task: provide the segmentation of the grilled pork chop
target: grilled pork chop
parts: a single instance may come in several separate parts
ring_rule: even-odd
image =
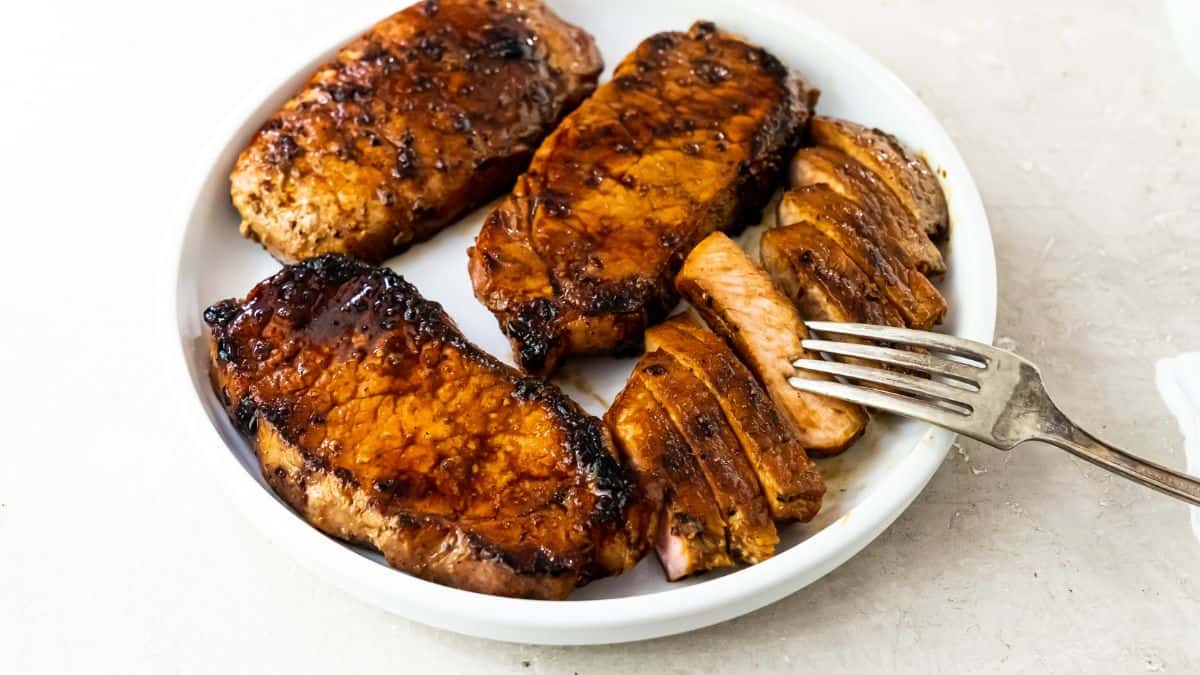
[[[949,222],[947,203],[936,177],[922,158],[908,150],[893,136],[878,129],[867,128],[849,121],[820,116],[812,118],[809,129],[811,139],[818,145],[833,148],[845,153],[871,172],[891,190],[927,234],[935,240],[944,238],[948,230]]]
[[[497,318],[512,342],[517,363],[528,372],[549,374],[567,354],[630,352],[638,349],[645,327],[662,319],[678,300],[670,281],[686,253],[708,233],[737,225],[766,202],[790,149],[796,144],[814,99],[773,55],[701,21],[685,33],[660,33],[645,40],[617,66],[612,80],[599,88],[546,139],[511,194],[487,218],[470,253],[470,271],[476,296]]]
[[[827,184],[814,184],[786,191],[779,204],[779,223],[784,224],[807,223],[819,231],[838,246],[876,286],[903,318],[908,327],[928,330],[943,318],[947,310],[945,300],[929,280],[889,243],[890,235],[879,223],[874,212],[839,194]]]
[[[642,492],[650,504],[662,504],[662,509],[655,521],[656,529],[647,530],[654,533],[656,551],[668,579],[672,581],[705,571],[733,565],[726,546],[726,524],[720,508],[686,441],[673,426],[667,413],[638,378],[632,378],[605,415],[605,420],[612,432],[626,464],[633,469]]]
[[[345,253],[376,263],[425,238],[508,187],[526,165],[536,145],[566,113],[593,91],[603,63],[590,35],[557,17],[537,0],[428,0],[384,19],[315,72],[303,88],[263,125],[239,158],[231,176],[233,202],[242,215],[242,234],[263,244],[279,260],[292,261],[324,253]]]
[[[726,521],[729,552],[743,562],[756,563],[772,556],[779,538],[753,470],[716,399],[702,382],[693,375],[688,368],[662,350],[645,354],[635,368],[632,377],[642,384],[667,413],[674,428],[687,443],[709,485]]]
[[[662,350],[669,354],[705,384],[718,401],[742,448],[754,469],[772,515],[775,519],[808,521],[819,511],[825,489],[824,483],[801,443],[761,386],[721,339],[686,315],[678,315],[648,330],[645,336],[647,351]]]
[[[686,259],[676,279],[676,287],[716,333],[723,337],[753,373],[793,427],[794,433],[811,453],[828,456],[845,450],[862,432],[869,418],[861,407],[826,397],[797,391],[788,385],[787,380],[791,376],[829,379],[821,374],[797,370],[790,364],[799,357],[816,358],[800,345],[809,335],[794,305],[773,284],[768,274],[724,234],[714,233],[696,246]]]
[[[204,312],[211,331],[212,376],[217,391],[239,429],[256,434],[256,448],[265,479],[302,517],[330,535],[380,550],[392,566],[428,580],[479,592],[534,598],[561,598],[586,581],[632,567],[645,550],[644,534],[657,507],[637,499],[634,484],[615,454],[607,430],[552,385],[519,374],[468,342],[438,304],[423,299],[412,285],[390,271],[331,254],[289,266],[253,288],[244,300],[224,300]]]

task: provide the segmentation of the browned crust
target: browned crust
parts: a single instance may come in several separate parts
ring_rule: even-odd
[[[668,353],[706,385],[719,403],[742,448],[754,469],[773,517],[777,519],[808,521],[819,511],[825,490],[824,482],[802,445],[754,376],[737,358],[720,338],[685,315],[679,315],[648,330],[646,334],[647,351],[660,349]]]
[[[241,231],[284,262],[326,253],[346,253],[376,263],[431,235],[505,189],[526,165],[536,145],[561,117],[592,92],[603,66],[599,53],[588,33],[562,20],[536,0],[481,2],[477,0],[436,0],[411,6],[379,22],[314,73],[302,89],[264,124],[238,159],[231,175],[231,196],[242,217]]]
[[[617,66],[612,81],[603,85],[546,139],[509,197],[490,213],[470,253],[470,271],[477,298],[492,311],[511,340],[518,365],[530,373],[549,374],[567,354],[636,352],[645,326],[661,320],[677,300],[670,280],[687,251],[707,233],[735,226],[764,204],[809,114],[810,95],[774,56],[702,21],[686,33],[660,33],[645,40]]]
[[[379,549],[399,570],[469,590],[525,597],[560,598],[577,585],[631,567],[646,550],[647,505],[638,501],[631,478],[620,464],[606,428],[551,385],[519,374],[467,342],[438,304],[423,299],[410,284],[386,269],[366,267],[341,256],[326,256],[290,266],[254,288],[245,299],[219,302],[204,313],[210,327],[214,383],[232,419],[244,431],[258,430],[257,448],[266,478],[299,513],[325,532]]]

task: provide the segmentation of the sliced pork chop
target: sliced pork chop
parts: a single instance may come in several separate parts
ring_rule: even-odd
[[[816,184],[790,190],[783,195],[778,208],[780,223],[808,223],[835,243],[876,285],[904,319],[907,326],[918,329],[929,329],[943,318],[947,310],[945,300],[925,275],[894,254],[894,250],[878,242],[886,239],[873,215],[855,202],[839,194],[827,184]]]
[[[645,354],[636,367],[632,376],[644,385],[668,414],[674,427],[687,442],[725,517],[730,552],[743,562],[756,563],[771,557],[778,542],[778,535],[753,470],[715,397],[687,368],[662,350]]]
[[[766,272],[724,234],[714,233],[699,244],[686,259],[676,279],[676,287],[715,332],[725,340],[753,373],[791,424],[797,437],[812,454],[829,455],[844,451],[862,432],[869,418],[861,407],[826,397],[797,391],[788,385],[787,379],[792,376],[826,379],[819,374],[796,370],[791,364],[798,358],[818,358],[801,347],[801,341],[809,336],[795,306],[773,284]]]
[[[647,547],[643,534],[657,506],[637,500],[633,479],[619,462],[606,428],[553,386],[519,374],[467,341],[438,304],[423,299],[412,285],[389,270],[365,266],[343,256],[324,256],[286,267],[254,288],[245,299],[220,302],[204,312],[210,329],[213,385],[238,428],[256,435],[256,448],[265,479],[300,515],[329,535],[379,549],[394,567],[428,580],[478,592],[533,598],[561,598],[590,579],[615,574],[635,564]]]
[[[865,323],[905,327],[904,319],[875,284],[835,242],[809,223],[801,222],[770,229],[764,233],[760,241],[760,255],[763,265],[779,288],[785,292],[797,306],[805,320]]]
[[[820,116],[812,118],[809,128],[811,140],[818,145],[834,148],[845,153],[865,167],[887,185],[928,235],[935,240],[943,239],[948,232],[949,218],[947,203],[937,178],[923,159],[909,150],[891,134],[844,120]]]
[[[627,465],[633,469],[645,498],[651,503],[662,503],[654,531],[656,552],[668,579],[673,581],[708,570],[731,566],[733,562],[728,553],[725,520],[706,479],[685,440],[674,427],[669,416],[640,380],[633,377],[604,416]]]
[[[686,315],[678,315],[648,330],[646,334],[647,351],[660,349],[669,354],[706,385],[719,404],[754,469],[772,515],[775,519],[808,521],[819,511],[825,489],[824,482],[791,428],[749,370],[739,361],[722,339]]]
[[[801,148],[794,156],[791,167],[791,184],[798,187],[824,183],[842,196],[852,201],[872,216],[870,220],[871,230],[867,235],[878,245],[906,264],[926,274],[936,274],[945,272],[945,264],[940,252],[925,232],[888,186],[871,171],[840,150],[825,147]]]
[[[706,234],[744,224],[766,203],[806,123],[813,98],[770,52],[700,21],[688,33],[668,32],[650,36],[616,67],[613,78],[574,111],[543,143],[509,197],[489,214],[470,252],[470,271],[476,297],[494,314],[511,341],[517,363],[528,372],[549,375],[568,354],[639,352],[644,328],[663,319],[678,300],[670,281],[684,256]]]

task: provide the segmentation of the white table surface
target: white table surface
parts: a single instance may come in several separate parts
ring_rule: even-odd
[[[927,490],[894,526],[856,558],[808,589],[750,616],[692,634],[629,645],[589,648],[541,648],[468,639],[391,617],[357,602],[298,568],[240,520],[199,473],[161,384],[154,306],[161,239],[185,176],[223,111],[262,78],[404,3],[219,0],[192,3],[0,2],[0,289],[0,382],[0,672],[485,672],[560,673],[733,671],[738,672],[1197,672],[1200,668],[1200,543],[1192,536],[1184,507],[1116,479],[1043,445],[1003,454],[968,442],[950,456]],[[1180,436],[1154,388],[1153,361],[1200,345],[1200,80],[1184,67],[1158,1],[805,0],[805,9],[875,54],[920,93],[955,138],[983,193],[994,229],[1001,284],[999,334],[1044,367],[1052,390],[1070,413],[1105,437],[1172,466],[1183,466]]]

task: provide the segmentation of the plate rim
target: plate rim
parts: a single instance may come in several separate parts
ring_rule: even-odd
[[[277,71],[259,81],[226,116],[206,143],[178,198],[164,239],[157,288],[161,288],[158,307],[165,385],[189,434],[189,445],[203,457],[209,473],[245,519],[305,568],[366,603],[412,620],[451,631],[496,640],[544,644],[605,644],[667,636],[712,625],[766,606],[819,579],[862,550],[902,514],[935,474],[957,435],[930,425],[910,452],[892,468],[893,473],[917,476],[913,481],[887,480],[875,486],[859,505],[800,544],[762,563],[693,585],[621,598],[551,601],[497,597],[428,582],[378,563],[314,528],[275,498],[245,469],[208,418],[205,403],[194,395],[195,385],[180,321],[181,272],[187,236],[203,191],[222,156],[247,120],[288,80],[313,69],[366,29],[359,29],[333,43],[314,58],[283,59]],[[938,160],[963,183],[952,200],[980,225],[980,241],[988,254],[975,262],[986,267],[973,273],[984,285],[970,301],[982,309],[976,326],[964,326],[958,333],[990,343],[994,336],[997,302],[996,262],[990,224],[972,174],[944,127],[913,91],[888,68],[846,38],[800,10],[777,0],[758,3],[796,23],[796,33],[822,40],[859,67],[875,71],[913,111],[927,118],[948,152]]]

